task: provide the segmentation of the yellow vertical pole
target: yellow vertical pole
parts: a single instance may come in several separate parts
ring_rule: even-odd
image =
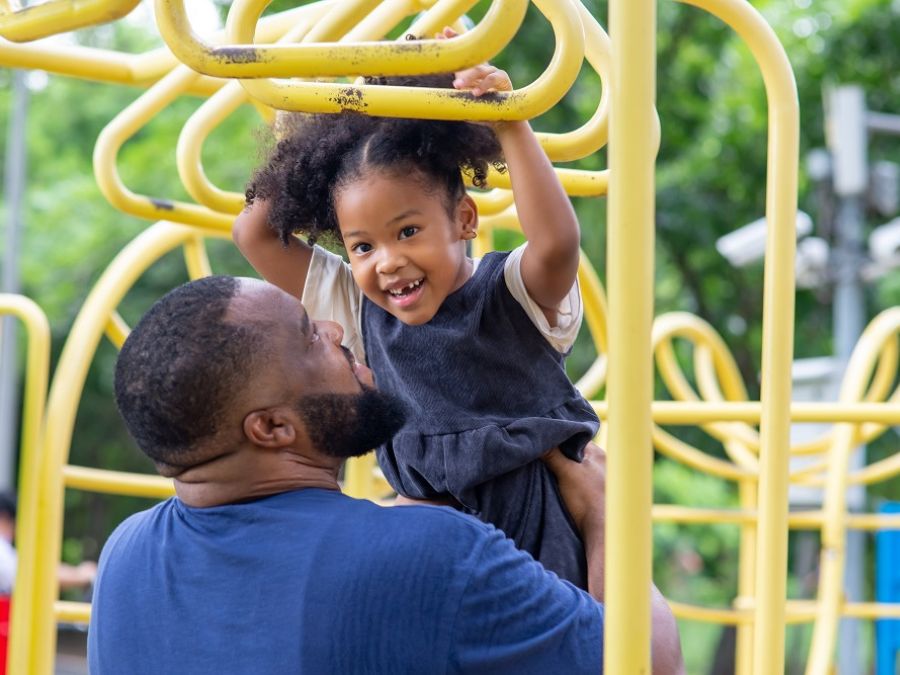
[[[607,500],[605,672],[615,675],[650,675],[651,503],[652,446],[651,441],[652,360],[651,333],[653,310],[655,181],[654,174],[656,146],[654,142],[656,66],[656,0],[610,0],[609,20],[612,49],[608,214],[609,370],[608,400],[609,440]]]
[[[741,524],[738,579],[738,601],[741,606],[755,596],[754,584],[756,575],[757,535],[757,525],[755,521]],[[749,675],[752,671],[752,655],[754,627],[752,622],[742,622],[737,625],[735,668],[735,675]],[[753,512],[757,509],[757,481],[752,477],[739,480],[738,486],[742,510]]]

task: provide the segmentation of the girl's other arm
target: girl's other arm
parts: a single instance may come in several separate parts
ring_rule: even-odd
[[[502,147],[511,181],[518,216],[528,243],[521,262],[521,274],[528,293],[544,310],[551,325],[556,324],[556,308],[567,295],[575,282],[579,261],[580,231],[574,210],[549,161],[527,121],[499,122],[493,126]],[[509,91],[513,88],[506,72],[485,64],[456,74],[454,87],[470,91],[475,97],[490,91]]]
[[[247,260],[264,279],[301,300],[312,255],[312,247],[292,236],[288,246],[283,245],[278,235],[268,224],[269,203],[257,199],[240,213],[233,224],[232,233],[233,239],[238,248]]]
[[[556,309],[575,283],[579,261],[580,231],[574,210],[557,177],[550,162],[538,142],[527,121],[501,123],[494,128],[501,143],[510,176],[518,217],[528,243],[521,260],[521,274],[528,293],[544,310],[552,326],[556,323]]]

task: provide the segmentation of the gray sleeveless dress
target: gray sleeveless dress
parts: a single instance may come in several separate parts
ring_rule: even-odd
[[[411,412],[407,423],[390,442],[377,450],[378,460],[389,483],[399,493],[411,498],[430,499],[451,495],[464,509],[505,532],[517,545],[560,576],[585,589],[586,567],[584,548],[564,508],[553,476],[539,457],[557,445],[569,458],[580,461],[584,447],[598,431],[599,421],[587,401],[574,389],[563,368],[563,356],[547,342],[509,291],[504,278],[504,263],[508,253],[488,253],[466,284],[448,297],[430,323],[408,326],[364,297],[361,318],[367,362],[374,372],[378,388],[401,397]]]

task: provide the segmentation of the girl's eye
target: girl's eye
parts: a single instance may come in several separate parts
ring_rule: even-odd
[[[369,252],[372,248],[371,244],[365,243],[358,243],[351,247],[352,252],[359,254],[363,254]]]
[[[418,232],[419,228],[414,226],[409,226],[403,228],[400,232],[400,239],[408,238],[412,236]]]
[[[317,342],[320,338],[319,334],[316,328],[314,326],[313,328],[310,335],[310,344]]]

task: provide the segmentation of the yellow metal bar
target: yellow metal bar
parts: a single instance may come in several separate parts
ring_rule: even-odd
[[[402,39],[414,39],[419,40],[432,37],[441,30],[444,26],[451,25],[466,13],[470,8],[476,4],[477,0],[438,0],[425,12],[410,25]],[[352,33],[347,35],[350,41],[360,39]]]
[[[505,47],[515,34],[525,15],[528,0],[495,0],[482,21],[474,29],[451,41],[431,39],[393,43],[374,42],[345,45],[334,43],[253,45],[252,30],[262,12],[271,0],[237,0],[230,10],[229,26],[240,25],[240,32],[231,38],[236,43],[219,47],[206,43],[193,31],[182,0],[155,0],[156,16],[160,34],[180,61],[200,73],[223,78],[306,77],[405,74],[419,74],[457,71],[488,60]],[[346,32],[364,15],[379,5],[380,0],[363,0],[342,30],[333,32]]]
[[[756,476],[756,471],[737,466],[730,462],[711,456],[684,442],[655,425],[652,430],[652,437],[654,445],[659,452],[691,467],[718,477],[735,481]]]
[[[29,646],[29,675],[50,675],[54,658],[56,635],[54,617],[54,604],[58,598],[56,570],[60,556],[62,528],[63,467],[66,463],[79,399],[92,357],[110,316],[133,283],[155,260],[200,232],[196,229],[165,222],[160,222],[147,229],[123,249],[106,270],[90,293],[73,325],[57,366],[48,399],[46,419],[54,420],[44,430],[41,458],[42,464],[39,480],[39,508],[38,515],[40,544],[31,560],[20,556],[20,566],[34,570],[36,582],[33,611],[33,625],[21,627]]]
[[[350,496],[361,499],[367,499],[378,502],[394,494],[394,491],[384,478],[376,462],[374,452],[364,456],[350,459],[345,465],[343,491]]]
[[[591,171],[574,169],[554,168],[557,176],[569,196],[580,197],[602,196],[608,193],[609,170]],[[511,189],[511,183],[508,173],[501,173],[492,168],[489,172],[487,181],[490,186],[496,188]],[[446,92],[449,90],[436,90],[420,89],[424,91]],[[434,112],[427,116],[428,117],[438,118],[438,113]],[[378,87],[378,89],[395,89],[391,87]],[[417,113],[416,117],[427,117]],[[396,88],[400,91],[404,89]]]
[[[839,424],[836,429],[833,448],[829,456],[824,502],[825,520],[822,530],[822,548],[820,558],[820,580],[818,592],[819,612],[815,624],[806,671],[808,675],[825,675],[829,671],[833,657],[837,625],[844,605],[843,582],[845,560],[848,469],[850,457],[854,449],[855,428],[848,424]],[[877,356],[881,351],[880,347],[889,340],[895,340],[900,328],[900,307],[894,307],[881,313],[867,326],[849,360],[839,397],[841,402],[858,400],[863,396],[875,368]]]
[[[208,257],[204,237],[196,235],[186,240],[183,246],[184,255],[189,277],[194,280],[212,275],[212,270]]]
[[[352,110],[372,115],[410,117],[429,119],[465,119],[477,121],[527,119],[537,116],[559,101],[577,77],[584,54],[584,35],[579,13],[568,0],[536,0],[535,4],[545,15],[553,27],[556,41],[555,51],[548,67],[536,81],[525,87],[506,94],[497,94],[494,100],[476,99],[466,92],[442,89],[327,83],[293,82],[266,80],[239,80],[251,96],[276,109],[325,113]],[[229,33],[229,38],[236,43],[248,43],[247,27],[253,23],[243,16],[228,24],[235,32]],[[236,4],[232,14],[244,7]]]
[[[140,0],[50,0],[42,4],[32,6],[12,12],[0,5],[0,36],[16,42],[25,42],[101,23],[106,23],[125,16],[139,4]]]
[[[668,522],[686,524],[728,524],[743,525],[755,523],[758,516],[756,509],[720,509],[658,504],[653,506],[652,513],[654,522]],[[867,531],[889,529],[900,529],[900,515],[876,514],[846,514],[843,518],[846,528]],[[790,529],[819,529],[825,521],[824,511],[819,510],[789,512],[788,521]]]
[[[423,3],[418,0],[385,0],[358,23],[347,31],[341,42],[363,42],[381,39],[395,28],[405,18],[423,9]],[[433,30],[429,32],[423,32],[422,38],[432,38],[436,32],[451,24],[467,11],[474,4],[474,0],[451,0],[443,3],[444,11],[453,13]],[[421,24],[423,28],[428,28],[432,21],[424,16],[417,23]],[[406,41],[413,39],[413,35],[408,29],[405,35],[400,39]],[[431,7],[428,12],[435,8]]]
[[[487,192],[471,191],[470,195],[475,201],[481,216],[493,215],[501,212],[513,204],[514,198],[511,190],[494,189]]]
[[[607,354],[608,350],[607,333],[607,320],[608,310],[604,290],[597,274],[586,255],[582,251],[579,263],[578,276],[584,309],[584,316],[592,338],[597,355],[593,364],[577,382],[575,386],[586,397],[596,396],[605,385],[608,367]]]
[[[127,213],[149,219],[164,218],[169,221],[195,225],[213,230],[230,231],[232,220],[230,213],[218,213],[207,208],[193,204],[135,194],[123,184],[117,170],[116,163],[118,153],[123,144],[151,119],[179,96],[187,91],[197,81],[198,75],[185,66],[178,66],[119,114],[99,135],[94,152],[94,170],[100,190],[113,206]],[[298,22],[305,17],[316,17],[325,9],[332,7],[332,3],[319,3],[303,8],[303,13],[290,13]],[[268,38],[282,37],[275,31],[286,26],[284,20],[277,23],[273,21],[265,31]]]
[[[609,362],[607,394],[609,405],[606,560],[604,670],[609,673],[650,673],[651,503],[652,448],[650,408],[653,382],[651,340],[653,305],[655,202],[654,169],[656,148],[651,136],[655,122],[656,52],[656,0],[610,0],[609,23],[612,42],[610,84],[616,95],[611,100],[609,158],[610,176],[607,228],[607,277],[609,312]]]
[[[106,335],[117,349],[121,349],[130,331],[128,326],[118,312],[113,312],[110,317],[105,328]]]
[[[796,86],[789,61],[775,34],[758,12],[749,3],[739,0],[684,0],[710,12],[732,27],[748,46],[761,70],[767,94],[769,119],[766,217],[769,224],[765,253],[761,398],[762,402],[758,532],[755,625],[761,628],[754,633],[753,672],[762,675],[773,675],[784,670],[784,627],[786,586],[789,441],[791,390],[791,367],[793,343],[795,230],[799,141],[799,116]]]
[[[164,499],[175,494],[172,480],[155,475],[147,475],[83,467],[70,465],[65,465],[62,471],[65,486],[90,492]]]
[[[90,620],[91,608],[90,603],[58,601],[54,605],[54,612],[56,620],[62,622],[80,624],[88,624]]]
[[[238,83],[229,83],[202,105],[183,127],[176,152],[179,174],[189,194],[200,203],[216,211],[237,214],[243,206],[244,199],[242,193],[225,191],[210,183],[202,167],[202,146],[211,131],[248,99]],[[607,136],[608,88],[605,83],[608,71],[608,37],[586,9],[579,5],[587,36],[593,38],[587,43],[586,56],[604,82],[600,104],[594,116],[582,127],[566,134],[537,134],[550,159],[565,161],[576,159],[591,154],[604,144]],[[395,0],[392,4],[384,3],[340,41],[381,37],[388,28],[390,19],[399,20],[399,15],[416,4],[411,0]],[[565,169],[556,169],[566,192],[572,196],[598,196],[606,193],[608,172]],[[416,33],[439,29],[448,22],[441,20],[451,13],[464,11],[472,4],[471,0],[445,0],[443,4],[439,2],[421,17],[409,30]],[[327,7],[317,14],[312,12],[282,40],[288,42],[304,35]],[[507,189],[511,186],[508,176],[491,170],[489,181]],[[330,39],[335,36],[323,32],[322,24],[318,24],[305,39]],[[352,6],[339,17],[353,16]],[[659,130],[657,122],[654,137],[658,148]]]
[[[725,608],[708,608],[670,600],[669,603],[676,617],[687,620],[728,625],[750,624],[755,603],[748,601],[746,606],[731,609]],[[900,604],[866,603],[846,603],[844,617],[869,619],[884,618],[900,618]],[[807,623],[815,620],[820,610],[816,602],[805,600],[790,600],[785,603],[786,623],[792,624]]]
[[[762,415],[762,408],[760,402],[724,402],[718,403],[700,402],[654,401],[652,405],[652,417],[657,423],[671,425],[692,425],[714,421],[739,421],[758,424]],[[794,422],[851,422],[858,423],[873,420],[886,425],[895,425],[900,423],[900,410],[896,403],[832,403],[794,402],[785,408]],[[601,418],[609,418],[609,404],[605,401],[591,401],[593,408]]]
[[[238,214],[243,207],[244,197],[242,193],[224,191],[211,183],[205,173],[202,163],[202,150],[204,142],[214,128],[222,122],[240,106],[250,100],[247,94],[238,82],[230,82],[198,108],[183,127],[176,148],[176,158],[179,175],[188,193],[199,202],[214,210],[230,214]],[[321,5],[318,12],[311,12],[280,39],[285,41],[323,37],[323,25],[320,21],[331,7],[327,5]],[[328,33],[326,37],[336,37],[340,35]],[[347,12],[343,7],[341,16]],[[329,16],[336,15],[333,10]]]
[[[197,205],[135,194],[124,185],[119,175],[116,164],[118,152],[124,143],[153,117],[185,91],[198,75],[184,66],[179,66],[152,87],[124,110],[104,128],[98,137],[94,152],[93,161],[95,176],[100,190],[111,204],[126,213],[151,220],[162,218],[172,221],[226,231],[230,229],[232,218]]]
[[[756,517],[750,522],[741,523],[738,558],[738,598],[755,597],[757,550],[758,538]],[[738,624],[736,631],[735,654],[735,675],[749,675],[753,669],[753,646],[756,627],[752,620]],[[746,511],[757,511],[758,503],[757,476],[741,478],[738,482],[738,491],[741,508]]]
[[[21,423],[20,456],[20,474],[18,482],[18,509],[15,538],[20,558],[24,554],[26,560],[34,557],[39,544],[38,533],[38,476],[37,472],[44,406],[47,390],[50,354],[50,329],[45,314],[33,301],[22,296],[9,294],[0,294],[0,314],[16,316],[26,328],[26,361]],[[37,580],[31,568],[20,564],[17,568],[14,593],[17,600],[11,607],[11,622],[13,626],[30,626],[33,620],[33,594]],[[9,651],[7,660],[8,672],[28,672],[28,646],[25,637],[12,632],[10,636]]]

